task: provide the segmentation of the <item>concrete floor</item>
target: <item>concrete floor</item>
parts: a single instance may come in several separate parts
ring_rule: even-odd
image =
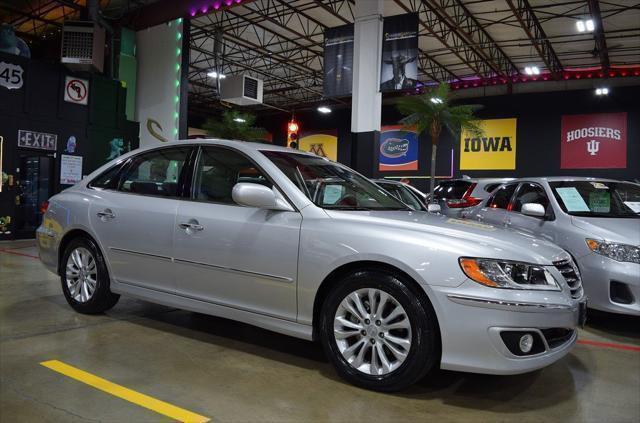
[[[101,421],[112,422],[149,422],[172,421],[166,417],[95,389],[39,365],[42,361],[56,359],[119,384],[210,418],[215,422],[270,421],[308,422],[313,421],[513,421],[640,422],[640,320],[597,314],[580,334],[580,339],[615,344],[610,346],[579,344],[568,357],[547,368],[527,375],[502,377],[438,371],[407,391],[395,394],[381,394],[356,388],[340,380],[324,357],[320,346],[230,321],[123,298],[116,307],[105,315],[85,316],[73,312],[62,296],[58,279],[40,264],[32,241],[0,243],[0,421],[59,422]],[[620,344],[637,348],[633,350],[620,349]]]

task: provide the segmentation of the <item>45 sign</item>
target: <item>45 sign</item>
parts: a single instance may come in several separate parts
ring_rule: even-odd
[[[10,63],[4,62],[0,62],[0,85],[8,89],[20,89],[23,85],[23,70],[21,66]]]

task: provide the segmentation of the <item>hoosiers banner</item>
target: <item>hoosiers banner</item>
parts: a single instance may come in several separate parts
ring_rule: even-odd
[[[322,157],[325,157],[333,161],[337,161],[337,140],[336,131],[326,131],[319,133],[303,133],[301,138],[299,140],[299,149],[303,151],[310,152]]]
[[[379,149],[379,171],[397,171],[418,170],[418,138],[415,130],[409,130],[399,125],[393,125],[391,126],[383,126],[381,129]]]
[[[584,115],[568,115],[562,116],[561,133],[561,169],[625,168],[626,168],[627,146],[627,113],[604,113]]]
[[[513,170],[516,166],[516,134],[517,118],[509,118],[507,119],[500,119],[482,120],[478,121],[484,132],[483,137],[474,137],[464,131],[461,134],[461,139],[460,170]]]

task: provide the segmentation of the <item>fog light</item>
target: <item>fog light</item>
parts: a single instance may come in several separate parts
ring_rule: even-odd
[[[520,338],[519,342],[519,346],[520,350],[524,353],[529,353],[531,350],[533,346],[533,336],[529,334],[525,334]]]

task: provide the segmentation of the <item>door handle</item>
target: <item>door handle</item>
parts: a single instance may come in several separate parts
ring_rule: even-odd
[[[204,230],[204,226],[200,225],[197,221],[193,221],[191,222],[187,222],[179,223],[179,227],[184,230],[188,232],[191,231],[200,231]]]
[[[115,218],[115,214],[109,209],[106,209],[102,211],[97,213],[97,216],[104,221],[105,221],[108,219],[113,219]]]

